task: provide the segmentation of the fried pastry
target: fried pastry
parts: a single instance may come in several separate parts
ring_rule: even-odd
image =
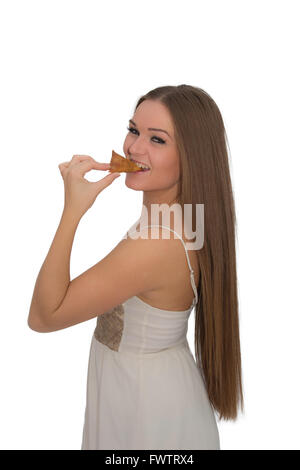
[[[112,150],[112,155],[110,163],[110,172],[131,172],[142,171],[141,167],[140,167],[132,161],[124,157],[123,157]]]

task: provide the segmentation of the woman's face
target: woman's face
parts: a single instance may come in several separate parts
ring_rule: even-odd
[[[163,190],[168,190],[177,194],[178,183],[180,176],[180,170],[179,157],[175,141],[172,120],[168,110],[161,102],[152,100],[144,100],[138,107],[128,124],[129,130],[124,142],[123,149],[126,158],[135,160],[150,167],[150,171],[127,173],[125,182],[126,186],[134,190],[153,191],[158,191],[159,194],[163,194]],[[161,129],[167,132],[155,130],[149,130],[149,128]]]

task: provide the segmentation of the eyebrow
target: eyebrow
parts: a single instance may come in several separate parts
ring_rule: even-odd
[[[166,133],[171,139],[171,137],[168,132],[162,129],[154,128],[148,128],[148,130],[157,131],[163,132]],[[135,122],[133,120],[129,119],[129,123],[130,122],[136,127],[137,127]]]

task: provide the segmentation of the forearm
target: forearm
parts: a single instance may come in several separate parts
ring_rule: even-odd
[[[63,211],[59,225],[47,255],[41,268],[36,281],[32,298],[28,320],[29,326],[36,321],[47,321],[47,319],[59,306],[65,297],[70,281],[70,259],[73,242],[77,227],[79,223],[80,219],[69,212]]]

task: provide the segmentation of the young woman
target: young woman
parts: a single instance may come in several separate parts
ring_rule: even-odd
[[[126,174],[126,187],[143,192],[143,207],[149,216],[155,204],[180,207],[183,215],[185,205],[204,204],[204,245],[199,249],[187,249],[184,220],[180,234],[174,228],[174,223],[157,227],[149,217],[149,226],[155,225],[155,237],[149,227],[138,224],[137,237],[125,236],[106,257],[70,282],[69,267],[72,244],[78,223],[100,192],[112,183],[119,175],[113,172],[93,184],[82,177],[90,169],[109,170],[109,164],[98,163],[89,156],[74,156],[71,161],[59,165],[65,187],[65,206],[60,223],[35,285],[28,321],[29,327],[38,332],[56,331],[98,317],[91,343],[87,382],[87,398],[81,450],[121,449],[220,449],[219,435],[214,412],[218,412],[220,420],[236,420],[239,402],[243,408],[235,245],[235,213],[224,126],[220,111],[211,97],[201,89],[187,85],[157,87],[140,98],[131,117],[123,149],[125,156],[147,166],[149,171]],[[195,306],[195,362],[186,338],[188,319]]]

